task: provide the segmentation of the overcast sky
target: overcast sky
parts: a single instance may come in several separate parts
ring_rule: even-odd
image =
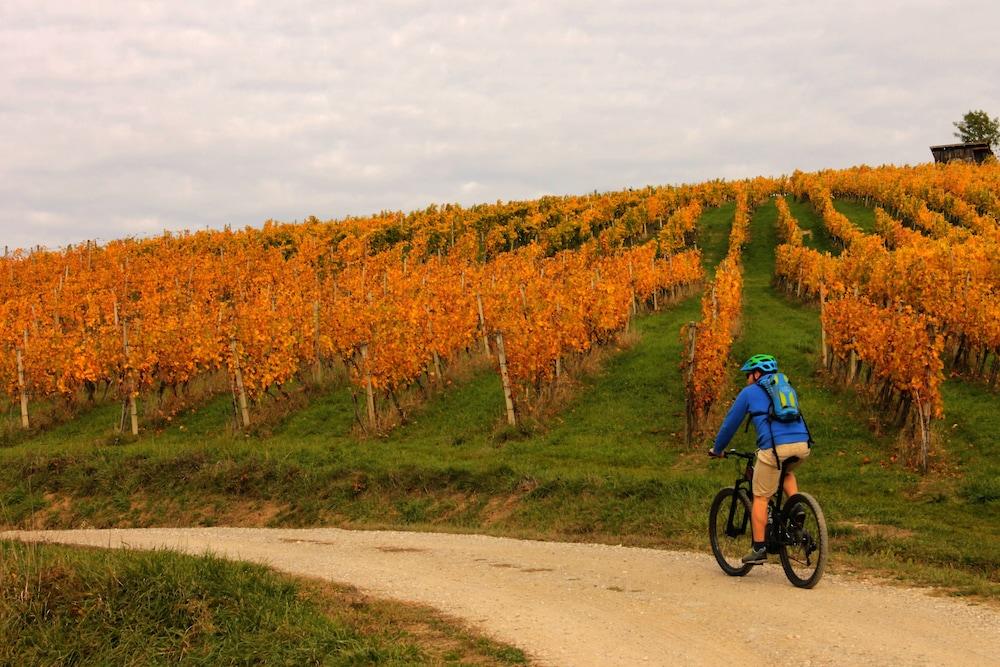
[[[0,242],[13,247],[149,234],[171,229],[258,225],[268,218],[287,220],[421,208],[432,202],[470,203],[745,176],[854,165],[929,162],[928,145],[953,141],[951,123],[971,108],[1000,115],[1000,3],[992,2],[795,1],[505,2],[138,2],[3,0],[0,9]]]

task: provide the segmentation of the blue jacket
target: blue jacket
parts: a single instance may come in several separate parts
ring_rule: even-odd
[[[774,445],[808,441],[809,436],[805,423],[801,420],[796,422],[786,423],[775,420],[769,420],[767,416],[771,403],[770,399],[765,390],[755,384],[750,384],[741,390],[727,414],[716,438],[713,449],[715,454],[721,454],[727,447],[748,413],[763,413],[751,418],[757,435],[757,448],[766,450],[772,448],[772,433]]]

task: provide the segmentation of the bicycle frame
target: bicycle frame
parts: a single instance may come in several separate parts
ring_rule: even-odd
[[[733,487],[737,494],[742,490],[748,499],[752,499],[753,457],[731,449],[725,456],[734,455],[748,460],[743,474],[736,479]],[[726,525],[726,535],[730,537],[736,537],[745,533],[750,522],[750,515],[745,513],[739,526],[734,524],[735,515],[738,504],[736,501],[730,504]]]
[[[787,471],[786,465],[782,465],[780,469],[778,487],[775,494],[768,501],[768,513],[771,521],[766,524],[764,539],[768,553],[777,553],[782,545],[790,544],[790,535],[780,535],[778,531],[772,529],[782,524],[782,516],[784,497],[784,484]],[[741,489],[752,502],[753,501],[752,484],[756,455],[740,452],[736,450],[728,450],[725,455],[738,457],[747,461],[743,474],[736,479],[733,488],[738,493]],[[736,526],[734,522],[737,503],[730,504],[726,525],[726,535],[732,538],[745,533],[750,517],[744,516],[740,526]]]

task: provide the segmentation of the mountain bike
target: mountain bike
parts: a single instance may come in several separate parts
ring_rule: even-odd
[[[825,568],[828,551],[828,537],[824,514],[818,502],[808,493],[797,493],[783,502],[783,490],[787,465],[782,465],[777,492],[769,501],[765,541],[768,554],[777,554],[787,577],[794,586],[811,589],[820,581]],[[739,476],[733,486],[721,489],[712,502],[709,514],[709,535],[713,553],[722,570],[729,576],[745,576],[755,565],[742,563],[742,556],[749,552],[752,546],[751,515],[752,482],[756,455],[731,449],[724,453],[724,458],[736,457]],[[786,464],[796,461],[793,457],[786,460]],[[740,460],[746,460],[745,468]]]

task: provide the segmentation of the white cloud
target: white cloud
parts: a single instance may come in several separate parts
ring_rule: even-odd
[[[425,4],[406,1],[341,5],[304,1],[279,3],[225,2],[213,3],[5,2],[0,11],[0,234],[8,245],[56,244],[186,227],[258,224],[267,219],[325,218],[448,201],[468,203],[641,185],[869,163],[927,161],[929,144],[951,140],[951,122],[971,107],[1000,112],[1000,80],[994,31],[1000,8],[987,2],[758,2],[502,2]],[[961,49],[940,35],[961,32]]]

